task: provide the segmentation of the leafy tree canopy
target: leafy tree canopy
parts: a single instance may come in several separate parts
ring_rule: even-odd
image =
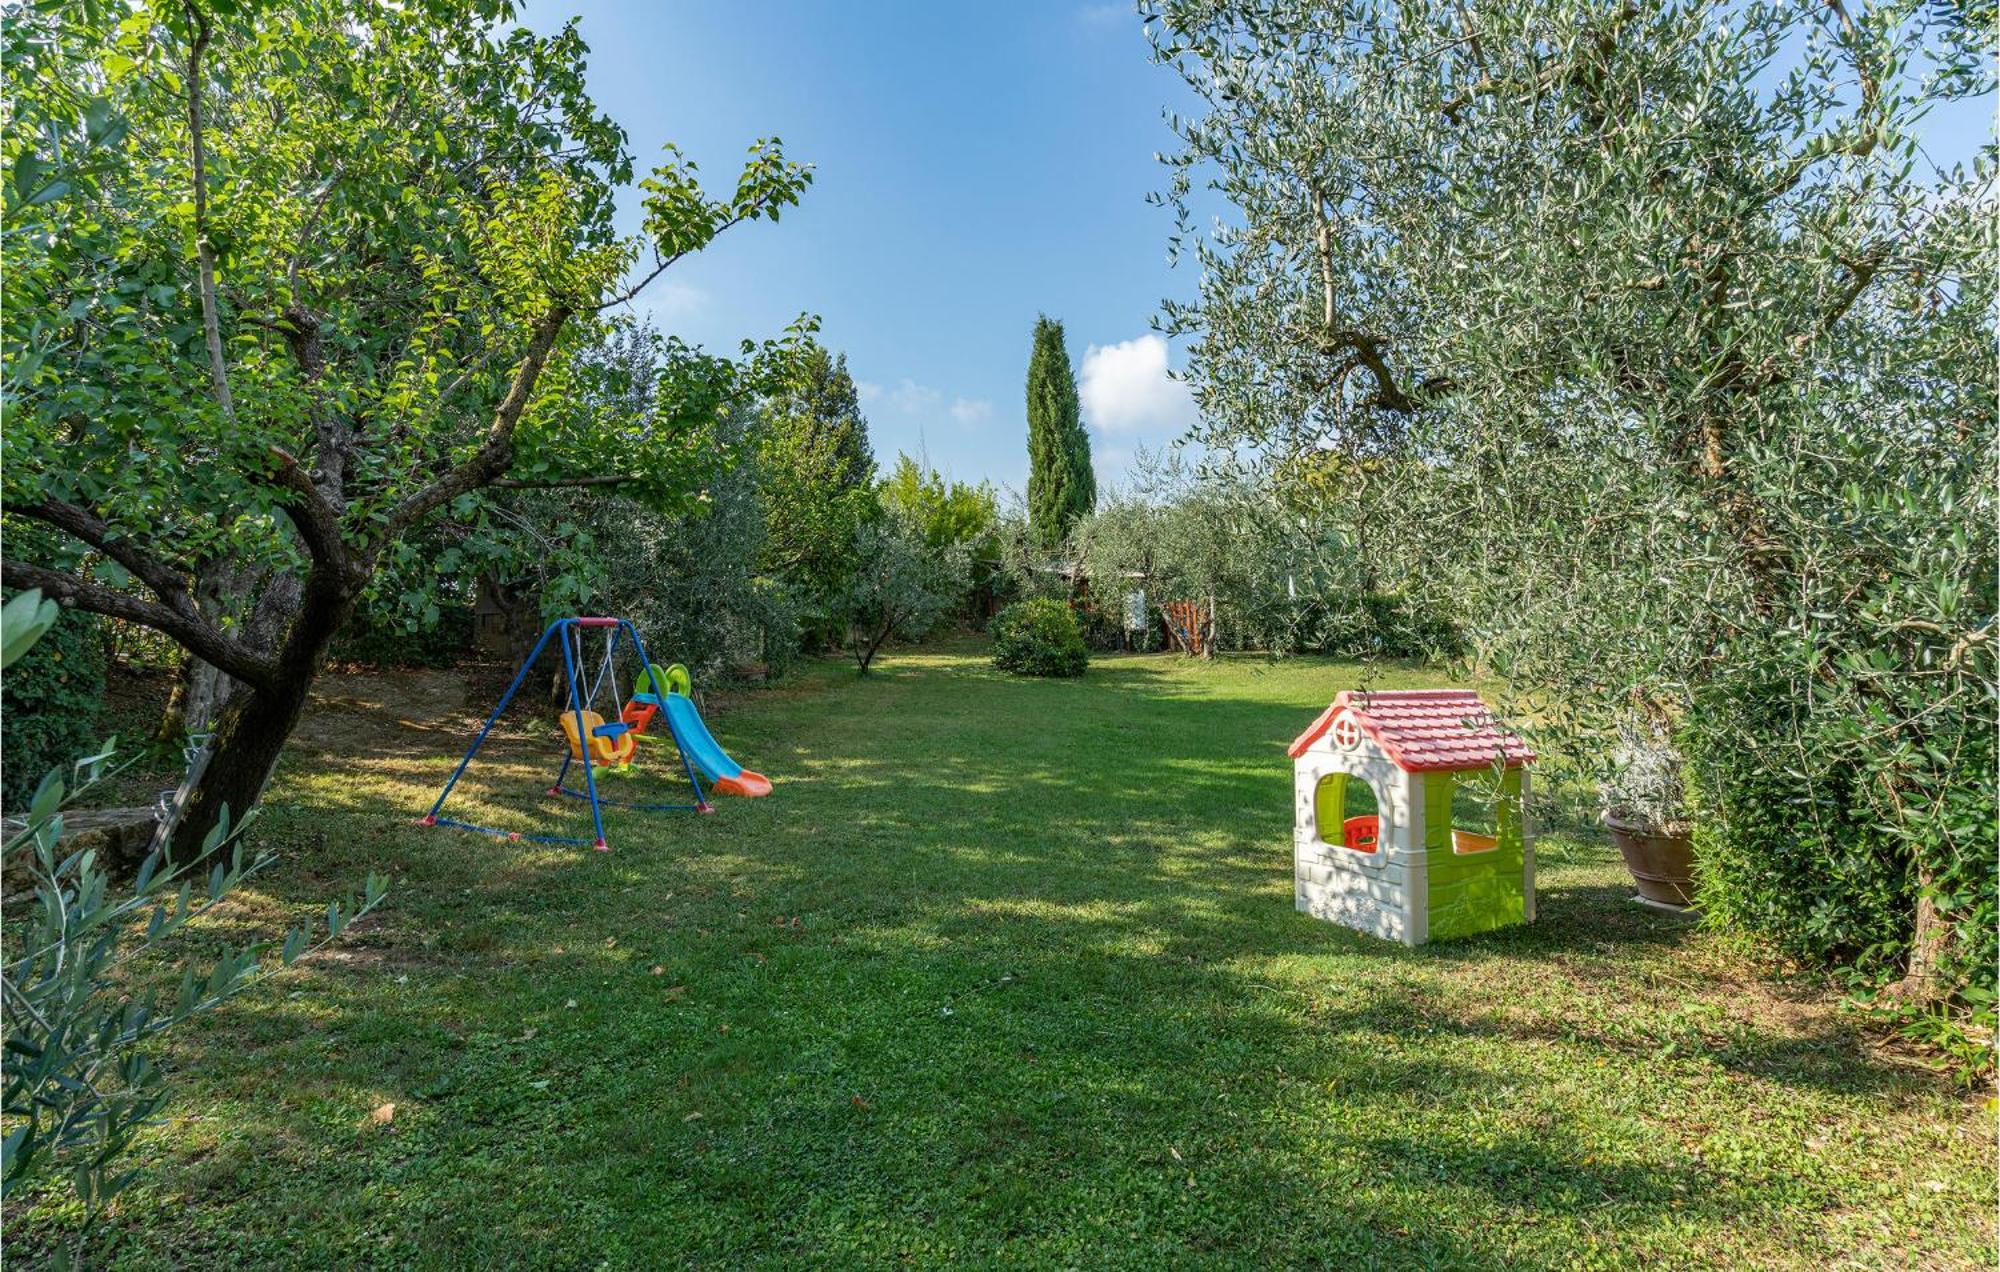
[[[1991,149],[1972,170],[1932,168],[1915,132],[1932,100],[1992,90],[1992,59],[1954,5],[1383,0],[1341,5],[1165,0],[1145,6],[1159,58],[1180,68],[1202,107],[1182,121],[1165,198],[1202,273],[1197,299],[1166,308],[1168,329],[1192,337],[1189,368],[1210,444],[1263,457],[1274,476],[1313,479],[1287,496],[1338,516],[1387,582],[1440,599],[1471,624],[1481,658],[1542,700],[1543,719],[1584,739],[1641,735],[1728,761],[1694,785],[1709,819],[1712,911],[1814,956],[1871,962],[1906,956],[1913,980],[1928,983],[1944,960],[1946,919],[1962,937],[1952,977],[1991,976],[1992,852],[1968,832],[1994,804],[1990,771],[1967,806],[1945,799],[1991,751],[1995,540]],[[1234,214],[1199,229],[1204,190],[1228,200]],[[1754,845],[1749,821],[1787,817]],[[1843,860],[1838,876],[1805,863]]]
[[[9,300],[5,315],[5,511],[63,530],[71,550],[41,561],[7,560],[7,583],[160,630],[255,691],[217,725],[216,765],[232,774],[194,800],[194,843],[228,796],[240,808],[257,794],[331,637],[395,544],[432,513],[478,518],[486,493],[516,485],[603,484],[664,507],[692,498],[700,466],[691,463],[743,379],[736,362],[679,348],[651,416],[631,419],[599,364],[578,359],[645,284],[734,224],[777,215],[799,199],[811,173],[760,141],[729,194],[710,198],[678,151],[641,181],[642,233],[621,237],[611,222],[616,192],[635,176],[623,133],[585,95],[582,44],[573,24],[547,37],[512,24],[513,7],[495,0],[432,0],[392,10],[366,0],[135,5],[86,2],[17,10],[5,26],[5,74],[13,115],[1,146]],[[270,651],[249,644],[190,585],[205,561],[262,561],[278,584],[284,642]]]
[[[831,597],[852,567],[856,528],[872,515],[875,465],[857,390],[844,359],[814,342],[805,348],[765,403],[759,458],[768,522],[765,556],[766,571],[794,580],[809,594]]]
[[[989,538],[998,521],[998,503],[990,483],[968,484],[955,481],[906,454],[899,454],[893,471],[880,485],[879,495],[884,511],[916,528],[925,542],[934,547],[976,545]]]

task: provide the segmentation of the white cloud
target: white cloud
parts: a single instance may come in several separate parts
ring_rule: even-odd
[[[943,396],[938,390],[918,383],[906,377],[887,396],[891,407],[900,413],[913,415],[934,412],[942,402]]]
[[[864,380],[856,382],[857,396],[863,404],[873,406],[884,405],[893,412],[906,415],[935,414],[944,403],[944,395],[938,390],[905,377],[890,389],[878,383]],[[966,399],[955,399],[950,409],[955,418]]]
[[[994,405],[988,400],[957,397],[949,404],[949,413],[955,422],[963,427],[970,428],[982,422],[991,416]]]
[[[1180,435],[1193,426],[1199,416],[1187,384],[1169,377],[1167,344],[1162,336],[1150,332],[1131,340],[1106,346],[1089,346],[1082,363],[1079,390],[1084,417],[1092,426],[1105,433]]]
[[[1093,467],[1100,495],[1119,481],[1136,459],[1136,450],[1114,445],[1108,446],[1099,445],[1092,448]]]
[[[973,428],[992,416],[994,408],[990,399],[953,396],[948,401],[945,392],[905,376],[892,386],[864,380],[856,381],[857,396],[862,404],[890,415],[908,418],[920,423],[945,415],[962,428]]]

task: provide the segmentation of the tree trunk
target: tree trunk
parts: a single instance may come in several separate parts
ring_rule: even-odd
[[[1939,972],[1951,935],[1951,927],[1944,919],[1932,894],[1931,872],[1920,863],[1918,867],[1919,889],[1912,943],[1905,975],[1895,988],[1896,995],[1906,1001],[1926,1005],[1937,1001],[1944,993]]]
[[[207,754],[190,773],[177,823],[171,832],[170,855],[177,861],[190,861],[199,854],[208,831],[219,821],[225,809],[234,823],[260,799],[284,746],[299,719],[308,696],[311,681],[292,681],[273,689],[248,690],[235,694],[219,720]]]
[[[886,623],[863,645],[860,640],[853,641],[854,650],[859,666],[858,674],[865,676],[881,647],[887,640],[895,625],[894,620]]]
[[[179,744],[191,734],[209,732],[236,683],[222,671],[193,655],[185,655],[179,669],[175,686],[155,736],[163,743]],[[219,626],[239,609],[233,604],[249,591],[249,581],[233,556],[203,563],[196,572],[193,591],[197,606]]]
[[[224,673],[192,654],[186,654],[176,674],[176,682],[157,729],[155,740],[164,744],[179,744],[190,735],[208,731],[219,713],[233,682]]]
[[[238,687],[220,713],[208,750],[190,771],[174,799],[174,808],[159,832],[175,861],[187,861],[197,856],[210,829],[217,824],[226,808],[233,823],[258,802],[272,775],[281,752],[299,720],[334,636],[353,610],[356,594],[352,589],[316,575],[288,590],[300,600],[280,653],[278,674],[270,686]]]
[[[205,613],[217,617],[239,610],[230,604],[252,594],[257,598],[242,626],[243,641],[262,654],[274,651],[297,613],[303,584],[297,576],[285,572],[251,571],[230,557],[203,571],[196,588],[197,601]],[[184,658],[175,687],[163,715],[155,738],[174,744],[192,735],[211,731],[230,699],[244,687],[233,678],[191,654]]]

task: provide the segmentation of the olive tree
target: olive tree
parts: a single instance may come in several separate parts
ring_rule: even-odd
[[[1181,455],[1142,450],[1132,467],[1128,488],[1107,492],[1095,512],[1077,524],[1069,548],[1103,604],[1115,604],[1122,593],[1141,587],[1155,606],[1179,599],[1214,604],[1217,628],[1215,639],[1223,645],[1293,653],[1305,649],[1349,651],[1362,599],[1356,553],[1338,527],[1231,465],[1216,460],[1198,468]]]
[[[926,541],[920,526],[896,515],[883,515],[863,524],[856,533],[855,564],[838,609],[846,628],[846,644],[857,662],[858,674],[866,675],[882,648],[891,638],[917,641],[929,633],[938,621],[963,602],[969,585],[968,554],[964,547],[953,542],[937,546]]]
[[[640,181],[641,234],[614,231],[614,198],[635,176],[622,131],[594,108],[583,87],[584,47],[573,24],[545,37],[516,24],[505,0],[438,0],[390,9],[362,0],[25,6],[7,18],[4,76],[13,110],[5,137],[5,513],[60,530],[69,548],[41,559],[6,559],[5,584],[162,632],[240,686],[216,719],[208,761],[183,793],[175,850],[193,853],[227,808],[245,811],[261,794],[335,634],[395,547],[432,517],[475,518],[493,491],[525,487],[605,488],[667,507],[694,494],[683,444],[711,429],[739,371],[732,361],[689,353],[681,368],[690,392],[662,398],[646,421],[605,414],[577,357],[647,285],[726,230],[794,205],[811,176],[770,141],[755,145],[731,193],[711,199],[677,151]]]
[[[1950,5],[1627,0],[1356,0],[1346,3],[1160,0],[1145,7],[1159,58],[1181,69],[1201,108],[1183,120],[1164,198],[1203,277],[1195,300],[1166,309],[1166,326],[1191,338],[1189,369],[1211,445],[1256,451],[1278,476],[1313,469],[1322,455],[1367,475],[1324,506],[1359,529],[1389,583],[1450,599],[1489,665],[1535,695],[1579,755],[1626,727],[1694,760],[1694,807],[1710,912],[1814,956],[1846,961],[1927,997],[1988,979],[1993,947],[1994,428],[1990,164],[1939,169],[1918,146],[1918,125],[1935,99],[1991,90],[1991,56],[1971,47],[1979,29]],[[1231,209],[1206,230],[1195,219],[1216,198]]]

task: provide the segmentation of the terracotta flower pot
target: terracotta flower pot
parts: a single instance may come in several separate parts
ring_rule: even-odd
[[[1690,834],[1684,825],[1661,827],[1622,817],[1616,813],[1606,813],[1603,820],[1641,896],[1651,901],[1676,906],[1687,906],[1693,904],[1694,856]]]

